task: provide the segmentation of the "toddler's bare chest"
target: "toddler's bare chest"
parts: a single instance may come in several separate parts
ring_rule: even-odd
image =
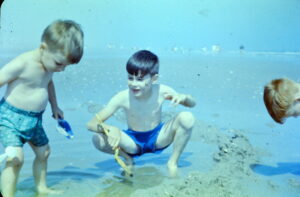
[[[48,84],[52,77],[53,76],[39,71],[27,71],[29,72],[25,72],[21,77],[21,79],[24,85],[30,87],[35,88],[43,87],[47,87]]]

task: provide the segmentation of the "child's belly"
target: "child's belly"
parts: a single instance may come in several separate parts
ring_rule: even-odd
[[[15,92],[13,91],[8,94],[8,92],[5,96],[6,101],[15,107],[21,109],[29,111],[38,112],[45,110],[48,100],[48,93],[47,89],[43,88],[38,88],[40,89],[28,90],[23,92],[17,91]]]
[[[148,131],[153,129],[158,126],[161,122],[160,118],[150,119],[152,118],[146,118],[142,119],[128,119],[127,124],[128,122],[128,128],[129,128],[133,130],[142,132],[144,131]]]

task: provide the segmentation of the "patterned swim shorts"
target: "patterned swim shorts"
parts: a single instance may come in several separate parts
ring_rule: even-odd
[[[42,146],[48,144],[49,141],[44,130],[42,126],[42,116],[43,112],[32,112],[20,109],[17,108],[11,105],[3,98],[0,102],[0,141],[4,147],[11,146],[15,146],[22,147],[26,142],[30,142],[36,146]]]

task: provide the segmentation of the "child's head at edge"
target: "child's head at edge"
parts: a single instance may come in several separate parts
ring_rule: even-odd
[[[273,80],[265,86],[264,91],[264,102],[267,109],[270,115],[273,119],[275,121],[278,123],[283,124],[285,120],[285,118],[292,116],[296,116],[300,115],[299,110],[299,92],[300,94],[299,88],[299,84],[289,79],[283,78],[281,79],[275,79]]]

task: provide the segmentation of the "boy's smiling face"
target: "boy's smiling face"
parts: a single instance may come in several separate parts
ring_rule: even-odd
[[[157,79],[156,78],[155,76],[150,77],[152,76],[149,74],[142,76],[140,72],[139,73],[138,75],[134,75],[128,74],[128,86],[130,91],[135,97],[139,98],[151,94],[152,86],[153,82]]]

